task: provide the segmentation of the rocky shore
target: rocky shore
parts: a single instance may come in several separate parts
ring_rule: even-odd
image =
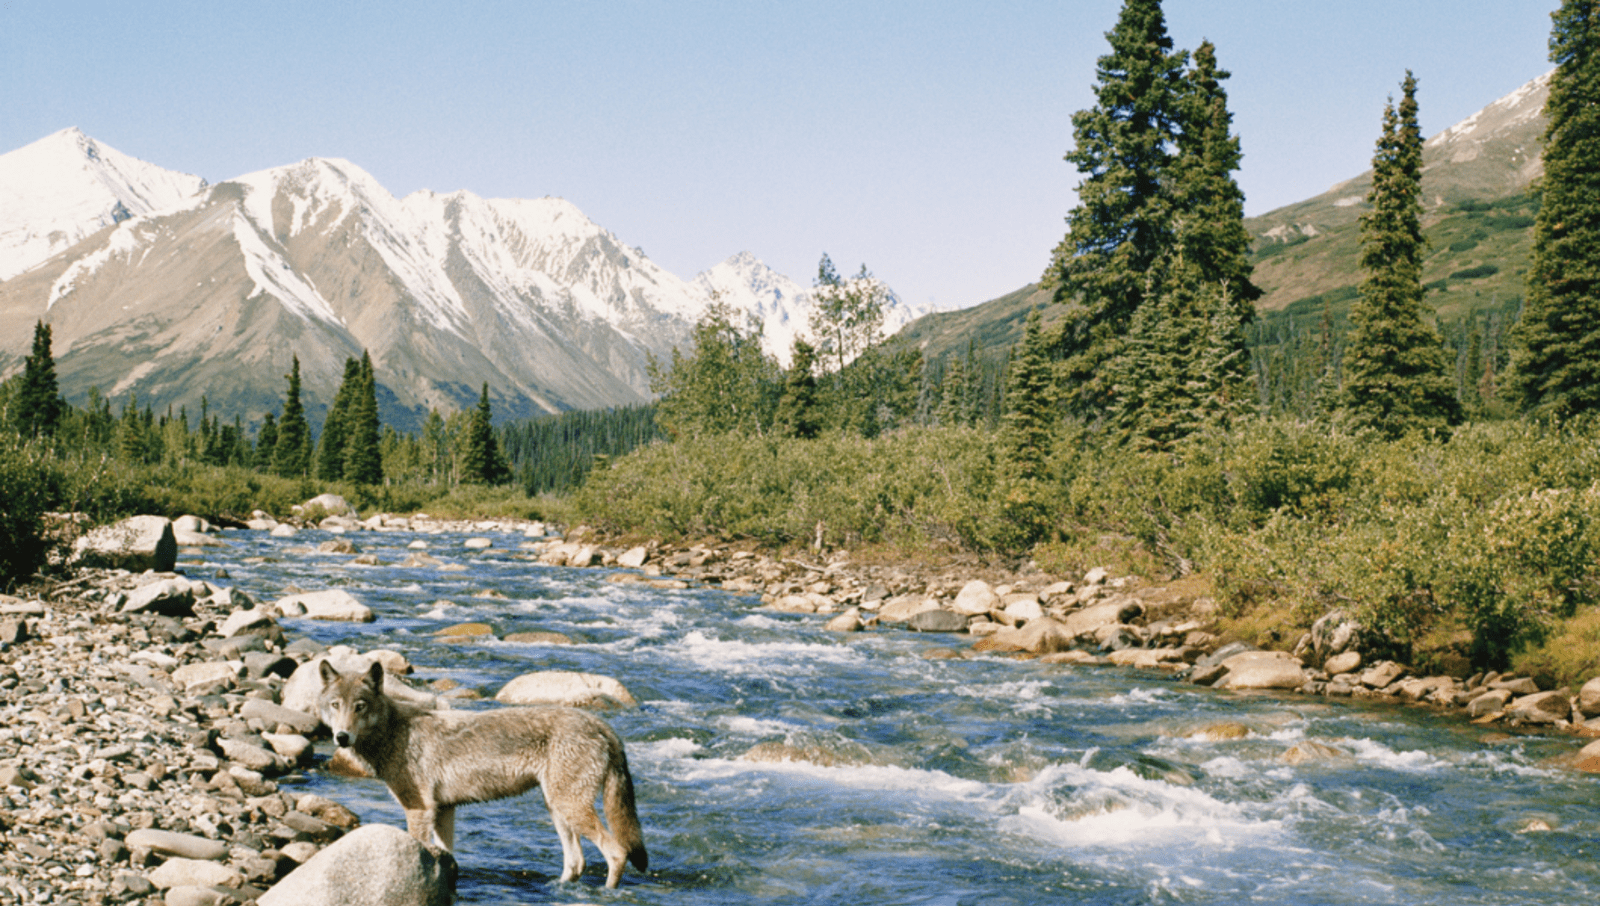
[[[292,780],[309,768],[320,726],[313,712],[318,660],[331,657],[342,670],[383,662],[393,693],[440,708],[468,691],[408,684],[409,665],[395,652],[359,652],[286,637],[280,616],[363,621],[373,614],[345,592],[283,594],[272,602],[256,602],[218,577],[203,581],[173,571],[177,548],[216,544],[217,533],[201,520],[153,521],[125,529],[71,576],[0,603],[0,904],[152,904],[297,903],[324,894],[350,865],[360,866],[362,889],[325,902],[447,903],[454,864],[384,827],[361,828],[353,812],[321,796],[292,792]],[[549,538],[543,525],[494,521],[467,523],[334,512],[318,526],[346,536],[325,543],[326,549],[359,558],[361,531],[467,532],[471,548],[505,544],[508,532],[523,536],[512,555],[548,565],[610,569],[609,581],[678,589],[692,584],[757,595],[774,611],[809,614],[836,633],[903,631],[938,633],[950,643],[929,649],[929,658],[1007,657],[1061,664],[1158,670],[1176,680],[1230,690],[1277,690],[1428,705],[1502,728],[1600,736],[1600,680],[1578,689],[1541,689],[1532,678],[1415,676],[1394,662],[1365,663],[1357,625],[1331,613],[1290,652],[1262,652],[1217,636],[1214,603],[1183,582],[1161,586],[1097,570],[1068,579],[1030,569],[998,574],[975,565],[914,568],[853,563],[839,554],[822,563],[728,546],[611,545],[583,529]],[[529,674],[506,686],[502,701],[623,704],[632,697],[615,681],[578,674]],[[1600,742],[1573,752],[1573,767],[1600,771]],[[259,514],[250,529],[292,536],[297,526]],[[420,548],[405,561],[419,567],[439,564]]]

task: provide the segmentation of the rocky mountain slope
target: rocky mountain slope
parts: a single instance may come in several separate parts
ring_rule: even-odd
[[[315,422],[337,387],[345,357],[372,353],[385,422],[409,430],[433,407],[446,412],[474,403],[485,381],[500,418],[631,403],[649,398],[647,362],[686,342],[715,290],[765,324],[769,348],[786,354],[795,332],[805,326],[810,294],[744,252],[690,282],[671,274],[561,199],[486,199],[465,191],[444,195],[424,191],[399,199],[349,161],[312,159],[211,184],[126,157],[70,129],[0,158],[0,189],[27,202],[0,208],[0,264],[11,270],[0,283],[0,371],[14,371],[26,353],[36,319],[51,323],[63,392],[77,401],[93,386],[109,398],[198,411],[203,395],[213,411],[254,421],[280,404],[292,354],[301,360],[307,406]]]

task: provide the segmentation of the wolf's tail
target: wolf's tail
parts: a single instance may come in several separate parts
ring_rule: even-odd
[[[613,757],[605,779],[604,792],[604,803],[607,824],[618,843],[625,848],[628,859],[639,872],[647,870],[648,856],[642,837],[642,829],[637,815],[634,788],[625,753],[620,742],[616,741],[613,750]]]

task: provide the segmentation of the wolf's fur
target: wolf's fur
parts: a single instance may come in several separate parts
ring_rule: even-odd
[[[563,848],[562,882],[579,878],[585,866],[580,834],[597,844],[608,864],[607,887],[616,887],[626,860],[642,871],[648,864],[636,811],[632,781],[621,741],[604,721],[588,712],[566,707],[518,707],[476,712],[426,710],[382,694],[382,666],[375,664],[369,672],[343,674],[329,663],[321,664],[320,717],[332,730],[336,744],[355,753],[385,782],[406,813],[409,833],[426,844],[452,849],[455,805],[513,796],[542,785],[550,814]],[[603,825],[593,803],[603,790],[606,821]]]

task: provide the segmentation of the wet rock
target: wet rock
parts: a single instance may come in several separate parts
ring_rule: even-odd
[[[1250,736],[1252,731],[1245,725],[1234,722],[1227,722],[1208,726],[1188,734],[1189,738],[1215,742],[1244,739]]]
[[[617,557],[617,566],[624,568],[635,569],[641,568],[647,561],[649,556],[649,550],[641,545],[630,549]]]
[[[861,631],[864,627],[861,617],[861,611],[857,608],[852,608],[832,618],[824,625],[825,630],[840,633],[852,633]]]
[[[948,633],[966,632],[970,616],[960,613],[939,609],[922,611],[913,615],[908,622],[908,629],[919,632]]]
[[[1097,665],[1106,663],[1106,660],[1088,652],[1077,650],[1070,650],[1044,655],[1039,659],[1041,663],[1054,664],[1081,665]]]
[[[285,538],[294,537],[299,534],[299,530],[294,526],[287,523],[283,523],[273,526],[270,530],[270,536],[277,538]]]
[[[328,590],[290,595],[279,599],[274,606],[284,615],[303,616],[308,619],[353,622],[371,622],[375,620],[374,612],[348,592],[341,589]]]
[[[1280,760],[1291,765],[1298,765],[1317,762],[1350,760],[1350,755],[1341,749],[1313,740],[1305,740],[1294,745],[1281,756]]]
[[[917,613],[928,610],[938,609],[937,600],[923,594],[907,594],[892,598],[878,610],[878,618],[881,623],[904,623]]]
[[[1510,690],[1499,689],[1486,691],[1473,698],[1466,707],[1468,715],[1473,718],[1477,718],[1503,710],[1512,697]]]
[[[361,552],[358,546],[348,539],[339,538],[327,540],[318,544],[317,551],[321,553],[354,555]]]
[[[257,901],[263,906],[304,906],[308,904],[336,904],[340,906],[446,906],[452,901],[456,872],[454,860],[448,853],[434,854],[402,830],[386,825],[371,825],[355,830],[322,851],[278,882]]]
[[[1584,746],[1579,752],[1574,766],[1578,770],[1590,773],[1600,773],[1600,740],[1596,740]]]
[[[177,546],[171,521],[161,516],[146,515],[130,517],[112,525],[95,528],[75,541],[73,561],[77,566],[123,569],[133,572],[153,571],[170,572],[176,564]]]
[[[1572,714],[1569,690],[1562,689],[1530,694],[1514,699],[1506,709],[1507,717],[1529,723],[1552,723],[1568,720]]]
[[[467,539],[463,542],[463,547],[470,550],[485,550],[493,547],[493,540],[485,537],[475,537]]]
[[[433,634],[437,640],[449,642],[466,642],[491,640],[495,638],[493,627],[487,624],[479,622],[456,624],[442,628]]]
[[[563,705],[575,707],[634,707],[638,703],[624,685],[613,678],[586,673],[562,671],[545,671],[520,675],[509,682],[495,695],[496,701],[506,704],[523,705]]]
[[[1003,629],[975,643],[973,647],[974,651],[1021,651],[1039,655],[1070,650],[1075,639],[1062,622],[1048,616],[1031,622],[1019,629]]]
[[[507,634],[503,640],[507,642],[526,644],[566,645],[575,644],[575,639],[563,633],[552,631],[523,631]]]
[[[1220,665],[1228,671],[1212,685],[1218,688],[1246,690],[1298,689],[1306,683],[1308,675],[1299,661],[1281,652],[1268,652],[1252,651],[1234,655]]]

